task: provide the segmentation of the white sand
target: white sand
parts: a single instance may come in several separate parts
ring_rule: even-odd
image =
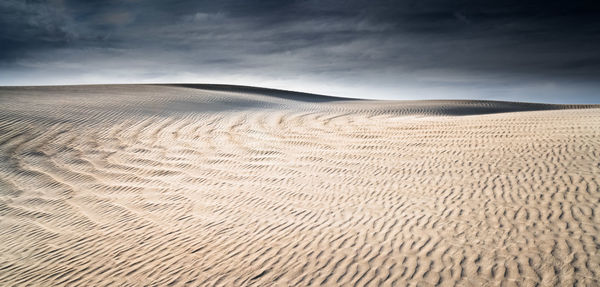
[[[131,86],[101,86],[0,88],[0,286],[28,285],[134,286],[149,285],[305,286],[310,285],[499,285],[600,285],[600,108],[493,102],[455,101],[393,102],[347,101],[266,90],[203,86]]]

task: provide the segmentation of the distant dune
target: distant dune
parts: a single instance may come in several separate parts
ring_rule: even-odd
[[[124,85],[0,87],[0,285],[151,286],[250,286],[365,285],[372,286],[437,285],[498,286],[600,285],[600,105],[558,105],[486,101],[379,101],[350,99],[244,86],[175,84],[171,85]]]

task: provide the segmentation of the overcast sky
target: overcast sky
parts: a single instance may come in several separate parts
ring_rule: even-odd
[[[388,99],[469,98],[566,103],[600,103],[600,6],[594,1],[455,0],[347,1],[222,0],[218,1],[166,0],[0,0],[0,85],[42,85],[49,84],[181,82],[238,84],[288,89],[339,96]]]

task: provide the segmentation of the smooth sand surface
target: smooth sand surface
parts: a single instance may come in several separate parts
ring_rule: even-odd
[[[368,285],[373,286],[435,285],[500,286],[600,285],[600,109],[596,106],[569,106],[479,101],[435,101],[389,102],[348,100],[257,88],[210,85],[120,85],[114,86],[0,87],[0,285],[161,286],[207,285],[244,286]]]

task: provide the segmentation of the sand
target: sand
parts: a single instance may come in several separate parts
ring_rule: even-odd
[[[157,286],[173,285],[276,286],[340,285],[377,286],[430,285],[499,286],[600,285],[600,108],[596,106],[568,106],[480,101],[361,101],[255,88],[209,85],[117,85],[113,86],[0,87],[0,285]]]

